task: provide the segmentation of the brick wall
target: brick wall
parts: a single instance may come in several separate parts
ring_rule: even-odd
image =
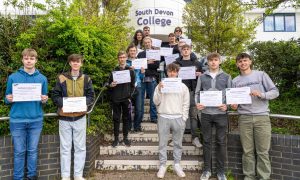
[[[272,169],[272,173],[271,178],[273,180],[300,180],[300,136],[288,135],[273,134],[272,136],[270,153],[270,157]],[[228,169],[234,174],[237,179],[243,179],[242,172],[242,149],[238,132],[232,132],[228,134],[227,139],[228,143],[227,147],[228,161]]]
[[[59,135],[44,135],[40,137],[39,148],[38,172],[39,180],[60,180],[60,170],[59,139]],[[0,137],[0,180],[11,180],[13,172],[13,148],[11,138],[10,136]],[[99,137],[89,136],[87,139],[87,153],[85,166],[84,173],[86,177],[91,173],[94,168],[94,164],[97,154],[99,153],[100,139]]]

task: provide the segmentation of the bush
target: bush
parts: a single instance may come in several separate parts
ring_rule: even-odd
[[[117,63],[117,52],[126,47],[129,42],[127,35],[131,33],[131,29],[125,26],[130,5],[127,0],[116,0],[117,4],[112,3],[107,6],[111,9],[106,9],[104,14],[99,15],[98,8],[89,8],[86,0],[77,0],[67,6],[63,0],[57,0],[53,1],[48,1],[48,9],[47,14],[39,16],[34,20],[29,18],[29,16],[23,16],[16,19],[0,16],[0,60],[1,82],[1,97],[2,101],[6,86],[6,80],[8,76],[22,65],[21,60],[21,51],[25,48],[34,48],[39,53],[38,62],[36,66],[48,79],[50,93],[54,85],[58,74],[69,69],[67,62],[67,56],[73,53],[83,54],[84,58],[83,72],[91,77],[96,94],[102,89],[102,86],[107,80],[108,75]],[[104,105],[97,105],[91,117],[91,126],[87,132],[94,133],[97,131],[102,133],[107,131],[110,127],[111,116],[104,114],[111,111],[105,102]],[[45,118],[44,129],[43,133],[51,134],[57,133],[58,127],[57,118]],[[45,113],[56,112],[56,108],[50,98],[44,109]],[[0,122],[0,135],[8,134],[9,131],[7,122]],[[8,116],[8,106],[4,105],[4,101],[0,102],[0,116]]]

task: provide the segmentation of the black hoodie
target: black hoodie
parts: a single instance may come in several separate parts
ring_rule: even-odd
[[[111,98],[112,102],[122,102],[127,100],[131,98],[133,92],[135,87],[135,76],[134,71],[129,68],[129,66],[125,66],[125,69],[120,69],[120,68],[118,65],[114,70],[114,71],[129,70],[130,72],[130,74],[131,82],[120,84],[116,84],[118,85],[114,87],[110,87],[111,93]],[[109,83],[110,85],[113,81],[113,77],[112,72],[109,78]]]

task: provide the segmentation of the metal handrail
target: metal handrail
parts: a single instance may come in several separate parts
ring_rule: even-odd
[[[106,85],[107,87],[107,83],[105,83],[103,87],[102,86],[101,90],[97,96],[94,102],[91,107],[91,108],[87,113],[88,118],[87,119],[87,124],[89,128],[90,125],[90,115],[93,111],[96,104],[99,99],[103,94],[104,91],[107,90]],[[56,113],[48,113],[44,114],[44,117],[56,117],[59,115]],[[9,120],[10,117],[0,117],[0,122],[3,121]]]

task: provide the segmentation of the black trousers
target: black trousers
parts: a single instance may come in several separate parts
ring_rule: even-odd
[[[226,156],[226,135],[228,118],[227,114],[206,114],[202,113],[201,116],[201,125],[203,136],[203,143],[204,165],[204,171],[211,171],[212,161],[212,130],[215,125],[216,131],[216,157],[217,173],[224,173],[224,163]]]
[[[126,101],[118,102],[114,102],[112,103],[113,113],[114,132],[114,134],[115,140],[119,138],[120,121],[121,117],[121,113],[122,113],[123,129],[123,135],[124,139],[128,137],[128,116],[129,112],[128,108],[129,104],[129,100],[124,100]]]

